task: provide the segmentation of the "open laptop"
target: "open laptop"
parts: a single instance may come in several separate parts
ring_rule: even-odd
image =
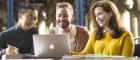
[[[44,35],[33,35],[33,40],[34,48],[35,56],[39,58],[61,58],[61,57],[66,55],[70,55],[70,50],[68,40],[68,35],[66,34],[48,34]]]

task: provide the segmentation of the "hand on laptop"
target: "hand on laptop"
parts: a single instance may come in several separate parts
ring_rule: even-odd
[[[15,47],[8,44],[7,45],[8,47],[6,49],[6,54],[9,54],[7,55],[11,54],[14,55],[12,54],[16,55],[14,54],[19,54],[18,50],[19,49]]]

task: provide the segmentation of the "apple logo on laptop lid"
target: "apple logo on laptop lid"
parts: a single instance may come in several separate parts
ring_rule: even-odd
[[[49,49],[53,49],[51,50],[55,49],[55,47],[53,43],[52,42],[49,46]]]

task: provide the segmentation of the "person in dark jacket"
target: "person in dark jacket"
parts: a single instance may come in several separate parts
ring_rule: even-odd
[[[18,24],[16,24],[10,28],[5,31],[1,32],[0,35],[0,57],[4,54],[20,54],[18,53],[23,54],[29,54],[29,53],[33,54],[33,40],[32,36],[33,34],[37,34],[38,32],[36,28],[35,29],[35,25],[37,22],[37,11],[32,5],[28,5],[24,6],[24,5],[19,9],[18,14],[18,19],[19,19],[17,23]]]

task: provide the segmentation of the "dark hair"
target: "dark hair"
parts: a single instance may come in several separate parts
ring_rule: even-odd
[[[93,13],[94,9],[97,7],[102,7],[104,11],[108,13],[111,12],[112,12],[112,17],[110,19],[109,24],[109,28],[114,32],[112,33],[111,34],[113,38],[117,38],[121,36],[124,31],[124,29],[120,26],[122,25],[119,25],[120,20],[119,22],[120,18],[120,14],[117,8],[114,3],[113,3],[110,1],[99,1],[97,2],[93,5],[92,4],[91,12],[94,19],[95,35],[94,33],[95,37],[95,39],[98,39],[96,40],[103,38],[104,36],[104,31],[103,33],[104,29],[104,28],[99,26],[97,22],[95,21],[95,17]]]
[[[35,11],[37,9],[32,5],[34,4],[26,3],[20,3],[18,7],[18,16],[20,16],[20,15],[25,13],[29,10]]]
[[[70,10],[72,14],[73,12],[73,8],[71,4],[67,2],[60,2],[62,3],[57,3],[56,5],[56,9],[61,8],[66,8]]]

